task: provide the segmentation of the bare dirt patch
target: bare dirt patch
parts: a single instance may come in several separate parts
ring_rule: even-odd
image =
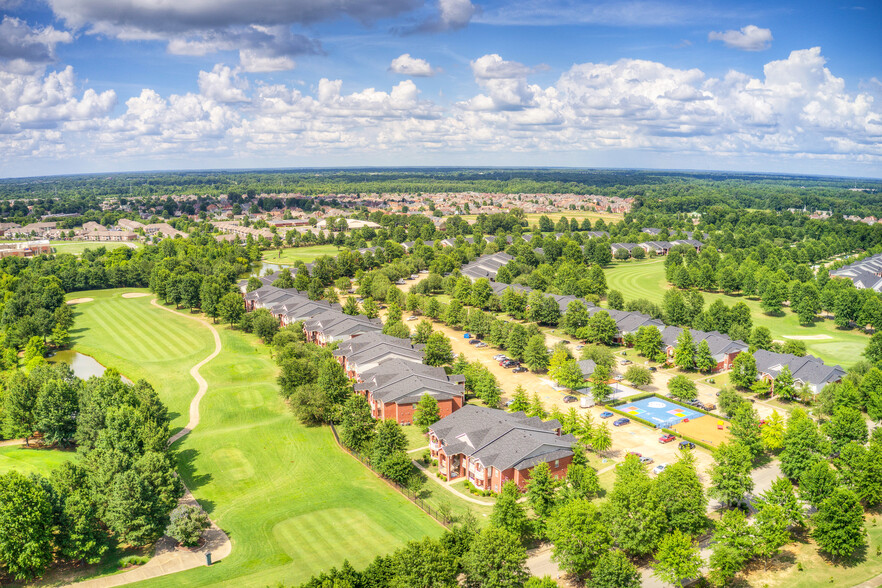
[[[151,295],[148,293],[125,293],[121,295],[124,298],[136,298],[145,297]]]
[[[94,300],[94,299],[89,297],[86,297],[82,298],[78,298],[69,300],[66,302],[68,305],[72,305],[90,302]]]
[[[677,432],[709,444],[716,447],[730,440],[730,424],[727,422],[709,415],[705,415],[688,421],[683,421],[672,428]]]

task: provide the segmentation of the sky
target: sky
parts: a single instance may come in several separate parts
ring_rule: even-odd
[[[877,0],[746,2],[699,0],[246,0],[0,0],[0,177],[145,170],[365,166],[533,166],[704,169],[882,178],[882,3]]]

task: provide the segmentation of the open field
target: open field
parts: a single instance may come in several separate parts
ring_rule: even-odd
[[[199,568],[143,583],[153,586],[193,586],[214,585],[263,586],[280,582],[297,584],[323,569],[340,565],[345,558],[358,568],[367,565],[376,555],[388,553],[410,540],[442,533],[442,527],[339,448],[327,427],[303,427],[291,414],[277,392],[276,369],[267,348],[250,335],[220,327],[223,349],[220,355],[200,370],[210,386],[201,403],[201,424],[174,446],[178,451],[178,470],[200,503],[233,540],[233,553],[210,568]],[[78,306],[76,349],[89,354],[100,350],[108,366],[114,366],[100,317],[125,307],[127,319],[114,346],[133,345],[135,349],[127,362],[156,386],[164,400],[172,391],[166,382],[172,376],[189,377],[186,370],[210,353],[212,344],[201,349],[200,340],[211,341],[207,329],[194,328],[193,322],[150,306],[150,298],[124,299],[119,295],[129,289],[89,293],[97,300]],[[174,366],[144,358],[137,350],[138,342],[148,339],[172,341],[179,321],[195,331],[200,352]],[[187,401],[196,391],[193,383]]]
[[[105,367],[113,367],[131,380],[146,379],[152,384],[165,403],[170,413],[172,434],[185,426],[188,420],[188,405],[198,389],[187,370],[214,351],[214,341],[208,329],[189,319],[175,316],[150,304],[153,295],[137,298],[122,298],[125,293],[148,293],[143,289],[114,289],[71,293],[68,298],[92,298],[93,301],[74,305],[75,325],[71,332],[71,343],[75,350],[93,357]]]
[[[25,475],[36,473],[48,476],[52,470],[67,462],[75,459],[77,453],[73,451],[61,451],[46,449],[30,449],[17,446],[0,447],[0,474],[4,474],[10,471],[17,471]]]
[[[262,261],[269,263],[274,263],[284,265],[292,265],[299,261],[309,263],[324,255],[335,256],[342,250],[334,245],[315,245],[315,246],[292,248],[287,248],[276,250],[273,249],[264,251]]]
[[[801,326],[795,314],[785,307],[782,316],[770,316],[762,311],[759,301],[739,295],[731,296],[720,293],[702,292],[706,307],[721,298],[729,307],[739,301],[745,302],[751,310],[755,326],[766,326],[774,339],[803,338],[809,353],[827,362],[849,367],[860,359],[869,337],[857,330],[838,330],[831,319],[817,320],[813,326]],[[626,300],[642,298],[661,304],[665,290],[669,288],[665,278],[663,258],[640,262],[615,263],[605,271],[608,286],[621,292]],[[823,340],[817,336],[826,336]]]

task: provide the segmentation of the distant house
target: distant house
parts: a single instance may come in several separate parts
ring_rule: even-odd
[[[701,341],[707,341],[712,356],[717,364],[713,371],[722,371],[730,368],[732,363],[739,353],[747,351],[749,346],[741,340],[732,340],[729,336],[716,331],[707,332],[689,329],[693,341],[697,348]],[[684,329],[672,326],[667,326],[662,331],[662,338],[664,349],[669,361],[673,361],[678,340]]]
[[[52,252],[50,244],[48,240],[38,240],[34,241],[29,241],[13,243],[0,243],[0,258],[9,257],[32,257],[44,254],[49,254]]]
[[[827,384],[841,381],[846,374],[845,370],[838,365],[834,366],[827,366],[822,360],[810,355],[800,357],[790,354],[782,354],[760,349],[754,353],[758,374],[757,379],[763,379],[773,383],[785,366],[789,368],[793,377],[794,383],[798,386],[806,385],[813,394],[818,394]]]
[[[574,436],[561,434],[561,425],[557,420],[544,421],[526,416],[523,412],[513,413],[471,405],[466,405],[449,416],[443,418],[429,428],[430,452],[439,462],[439,471],[449,479],[466,478],[478,488],[499,492],[506,481],[514,481],[522,490],[529,479],[532,468],[541,463],[549,463],[553,477],[564,478],[573,457],[572,446],[577,442]]]
[[[587,359],[576,362],[581,372],[583,379],[587,381],[591,378],[596,368],[596,364],[592,359]]]
[[[504,252],[499,252],[494,254],[481,256],[474,261],[462,267],[461,273],[473,281],[473,282],[481,278],[486,278],[490,280],[495,280],[499,270],[515,258]]]
[[[830,276],[839,278],[848,279],[852,281],[856,288],[861,289],[871,289],[878,292],[882,292],[882,254],[876,254],[860,260],[859,260],[830,272]]]

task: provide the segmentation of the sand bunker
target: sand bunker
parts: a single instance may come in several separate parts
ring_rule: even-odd
[[[820,335],[790,336],[782,336],[786,339],[797,340],[830,340],[835,338],[831,336],[819,334]]]
[[[151,295],[148,293],[126,293],[122,294],[123,299],[124,298],[138,298],[147,296]]]
[[[90,302],[94,300],[93,298],[86,297],[84,298],[79,298],[68,300],[66,304],[71,305],[83,303]]]

